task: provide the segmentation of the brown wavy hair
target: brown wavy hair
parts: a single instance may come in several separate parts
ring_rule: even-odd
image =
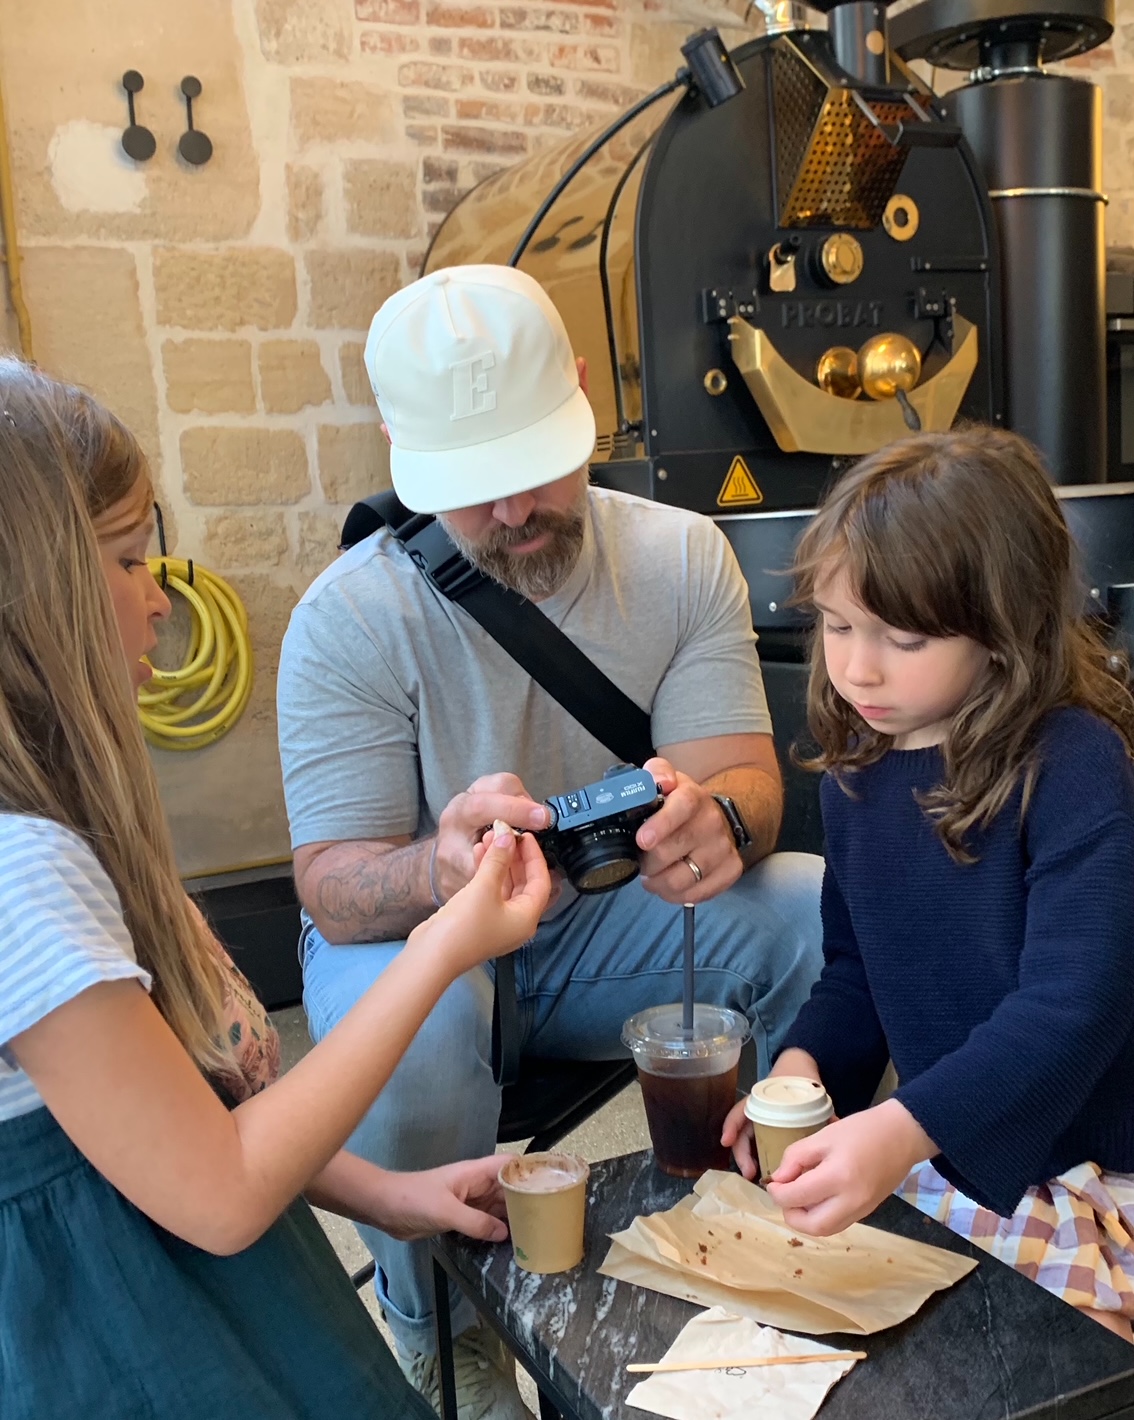
[[[975,861],[965,845],[971,830],[988,826],[1023,781],[1023,813],[1036,779],[1036,726],[1054,707],[1082,706],[1112,723],[1134,758],[1134,700],[1127,685],[1125,662],[1110,651],[1097,630],[1083,619],[1084,598],[1069,532],[1038,450],[1018,435],[990,427],[970,426],[950,432],[909,436],[861,460],[835,485],[798,544],[793,570],[796,605],[813,606],[816,582],[844,573],[851,593],[867,611],[897,630],[933,637],[966,636],[990,651],[990,663],[956,713],[942,747],[945,779],[919,799],[951,856],[958,862]],[[813,636],[807,720],[820,752],[798,762],[816,770],[830,769],[849,792],[848,772],[880,760],[892,738],[871,728],[830,685],[819,628]]]
[[[126,426],[83,390],[56,381],[13,358],[0,357],[0,630],[0,810],[54,820],[87,841],[117,890],[139,964],[153,976],[152,999],[191,1056],[207,1073],[232,1067],[223,1025],[224,981],[213,939],[181,886],[102,565],[95,520],[124,504],[108,532],[117,536],[141,526],[150,514],[154,494],[145,457]]]

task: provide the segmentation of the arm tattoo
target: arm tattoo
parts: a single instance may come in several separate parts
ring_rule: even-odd
[[[311,912],[324,936],[341,944],[396,940],[405,936],[434,911],[428,880],[428,867],[433,841],[430,837],[399,848],[354,842],[327,851],[327,862],[318,880]]]

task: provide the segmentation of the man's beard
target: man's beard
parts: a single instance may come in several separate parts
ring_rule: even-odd
[[[585,485],[575,506],[568,513],[536,512],[520,527],[498,526],[475,542],[459,534],[442,514],[439,519],[451,539],[471,563],[488,576],[530,600],[541,600],[554,594],[563,587],[577,564],[584,540],[586,503]],[[509,550],[544,533],[551,534],[544,547],[532,553],[516,555]]]

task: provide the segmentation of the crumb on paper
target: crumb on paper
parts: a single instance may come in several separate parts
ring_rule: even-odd
[[[736,1241],[742,1240],[742,1234],[739,1230],[735,1234]]]
[[[791,1237],[788,1241],[788,1246],[791,1247],[798,1248],[803,1246],[803,1242],[799,1239],[795,1237]]]
[[[707,1254],[708,1249],[707,1245],[703,1243],[698,1243],[698,1249],[702,1255]]]
[[[801,1268],[795,1270],[793,1274],[794,1278],[800,1278],[803,1276],[803,1272]]]
[[[890,1257],[886,1257],[886,1263],[888,1264],[892,1264],[894,1260]]]

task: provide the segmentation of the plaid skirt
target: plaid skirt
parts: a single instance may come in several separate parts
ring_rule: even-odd
[[[1029,1189],[1011,1217],[1003,1217],[981,1206],[957,1190],[928,1162],[916,1166],[897,1191],[897,1195],[1072,1305],[1134,1317],[1134,1175],[1104,1173],[1096,1164],[1086,1162],[1040,1186]]]

